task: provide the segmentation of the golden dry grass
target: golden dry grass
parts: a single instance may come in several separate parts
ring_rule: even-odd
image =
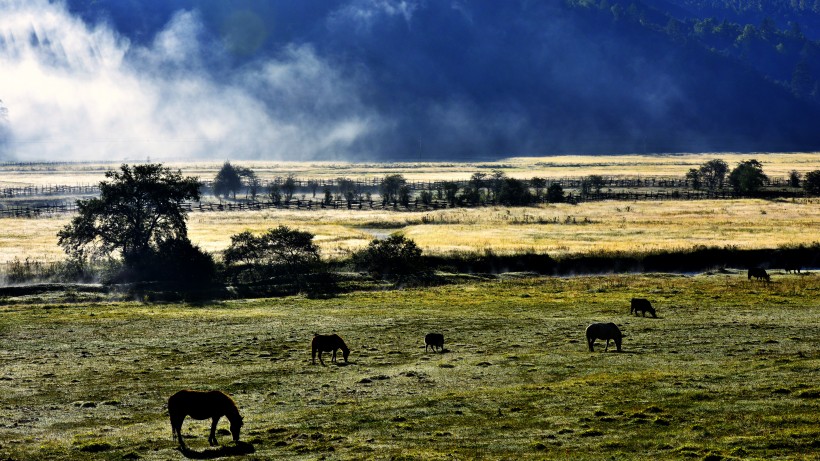
[[[774,178],[785,178],[793,169],[802,173],[820,169],[820,153],[696,153],[690,154],[587,156],[577,155],[568,156],[516,157],[484,162],[413,162],[399,163],[300,162],[232,161],[233,164],[253,169],[263,181],[292,174],[299,178],[334,179],[340,177],[357,178],[380,178],[388,174],[402,174],[409,180],[422,180],[427,181],[468,179],[475,171],[488,173],[495,169],[503,170],[508,176],[525,179],[537,176],[552,178],[584,176],[594,174],[617,177],[654,176],[683,177],[687,171],[715,158],[721,158],[733,167],[743,160],[755,158],[763,164],[765,173]],[[79,164],[66,164],[0,165],[0,187],[93,184],[103,180],[105,171],[118,168],[118,163],[83,163]],[[168,167],[182,170],[184,174],[211,180],[222,165],[222,161],[203,161],[199,162],[167,162]]]
[[[723,247],[730,244],[744,249],[763,248],[820,242],[820,210],[817,201],[706,200],[702,201],[627,202],[611,201],[584,203],[580,205],[546,205],[538,207],[456,209],[417,213],[382,211],[316,210],[312,211],[276,210],[235,212],[190,213],[189,234],[192,241],[208,251],[218,252],[230,245],[230,236],[246,230],[257,232],[283,225],[313,233],[324,257],[337,258],[363,247],[375,237],[399,231],[412,239],[428,254],[444,254],[455,251],[482,251],[489,249],[500,254],[522,251],[545,252],[553,256],[601,251],[640,251],[686,249],[702,245]],[[55,234],[70,218],[63,216],[51,218],[0,220],[4,230],[0,236],[0,263],[27,258],[52,260],[62,257]]]

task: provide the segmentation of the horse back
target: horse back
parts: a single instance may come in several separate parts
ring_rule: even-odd
[[[333,334],[331,335],[314,335],[312,342],[312,350],[317,351],[329,352],[340,349],[345,350],[348,349],[343,339],[338,334]]]
[[[586,329],[586,336],[588,340],[595,339],[615,339],[620,340],[622,335],[618,327],[613,323],[592,323]]]
[[[189,416],[194,419],[201,420],[235,413],[239,412],[233,400],[227,395],[220,391],[205,391],[183,390],[171,396],[168,401],[168,409],[171,416],[175,415]]]

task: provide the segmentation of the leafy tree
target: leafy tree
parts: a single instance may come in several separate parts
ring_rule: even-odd
[[[241,178],[245,178],[248,186],[246,197],[250,197],[251,200],[255,201],[258,195],[261,188],[261,181],[254,171],[249,168],[236,168]]]
[[[402,186],[406,185],[406,180],[402,175],[398,174],[388,175],[383,178],[379,186],[379,191],[382,196],[383,203],[395,203],[398,199],[399,192]]]
[[[100,183],[100,197],[78,201],[78,215],[58,233],[58,243],[69,255],[82,259],[86,256],[97,257],[110,256],[115,252],[121,255],[125,268],[138,272],[133,275],[141,280],[152,277],[150,266],[154,257],[164,245],[174,242],[177,248],[189,243],[187,237],[187,212],[183,205],[186,201],[200,200],[200,184],[197,178],[182,176],[179,170],[173,171],[159,164],[131,165],[122,164],[119,171],[108,171],[105,175],[108,180]]]
[[[522,206],[532,203],[532,196],[525,182],[514,178],[504,178],[498,198],[498,202],[504,205],[511,206]]]
[[[312,197],[315,198],[316,196],[317,191],[319,187],[319,182],[315,180],[309,180],[307,184],[312,193]]]
[[[487,187],[487,179],[486,181],[487,174],[482,172],[473,173],[469,181],[469,185],[475,189],[479,194],[483,188]]]
[[[231,165],[229,161],[226,161],[215,177],[213,184],[213,192],[216,197],[221,196],[224,198],[228,198],[229,194],[235,199],[237,191],[241,190],[242,184],[241,177],[238,169]]]
[[[462,193],[459,198],[464,202],[472,205],[476,205],[480,204],[481,200],[481,194],[479,190],[469,183],[468,185],[464,187]]]
[[[585,193],[589,193],[590,191],[594,190],[596,194],[601,192],[604,184],[604,180],[602,176],[598,175],[588,175],[582,182],[582,189]]]
[[[282,190],[284,194],[284,198],[286,203],[290,202],[295,192],[296,188],[296,180],[293,174],[289,174],[282,185]]]
[[[530,181],[531,186],[535,189],[535,196],[536,200],[541,200],[542,192],[547,186],[547,179],[538,177],[533,177]]]
[[[356,188],[356,184],[353,180],[346,178],[341,178],[341,177],[336,180],[340,192],[347,202],[349,207],[355,197]]]
[[[727,163],[720,159],[714,159],[705,163],[698,169],[701,182],[709,191],[715,191],[723,188],[724,183],[729,167]]]
[[[814,170],[806,173],[803,182],[803,187],[807,194],[813,196],[820,196],[820,170]]]
[[[401,205],[406,208],[409,207],[409,204],[411,196],[411,191],[410,187],[405,184],[399,188],[398,196],[398,200]]]
[[[269,196],[272,203],[277,206],[281,204],[282,200],[282,195],[281,186],[276,182],[272,182],[269,186]]]
[[[789,177],[788,182],[790,187],[792,187],[796,188],[800,187],[801,179],[801,175],[798,171],[794,170],[792,170],[789,175]]]
[[[432,204],[433,199],[433,195],[432,191],[426,190],[420,192],[420,198],[422,202],[424,205],[428,205]]]
[[[547,201],[550,203],[559,203],[563,202],[565,198],[563,189],[559,183],[553,183],[548,187],[547,192]]]
[[[691,184],[693,189],[697,190],[702,187],[702,183],[700,171],[699,169],[691,168],[686,174],[687,179]]]
[[[506,177],[506,175],[503,171],[499,170],[493,170],[489,181],[492,192],[492,198],[494,201],[498,199],[501,192],[502,186]]]
[[[445,198],[451,208],[456,205],[459,187],[457,183],[451,181],[447,181],[442,184],[443,189]]]
[[[736,193],[746,195],[755,195],[763,186],[768,178],[763,172],[761,163],[754,159],[740,162],[731,172],[728,179],[731,186]]]
[[[231,236],[231,243],[224,253],[224,262],[229,265],[234,265],[238,264],[260,268],[265,272],[269,272],[289,274],[298,274],[307,272],[314,268],[320,259],[318,247],[313,243],[314,235],[309,232],[294,230],[284,226],[280,226],[257,236],[248,231]]]
[[[375,239],[364,249],[354,255],[353,260],[357,270],[362,270],[382,278],[395,278],[420,272],[423,268],[420,250],[413,240],[408,239],[401,235],[394,235],[382,240]]]

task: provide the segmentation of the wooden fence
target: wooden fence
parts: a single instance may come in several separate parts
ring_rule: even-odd
[[[445,200],[435,199],[426,203],[416,197],[404,205],[398,202],[384,202],[380,200],[344,200],[336,199],[328,201],[318,200],[297,199],[275,203],[268,201],[256,201],[213,203],[191,202],[183,205],[188,212],[234,212],[277,209],[300,210],[381,210],[404,211],[430,211],[451,208],[468,208],[498,205],[494,200],[486,201],[476,204],[466,204],[450,203]],[[716,193],[696,191],[661,191],[640,192],[630,191],[617,192],[603,191],[599,193],[579,194],[568,193],[564,200],[569,203],[610,200],[627,201],[699,200],[710,199],[726,199],[745,198],[730,191],[721,191]],[[28,218],[78,212],[77,203],[54,203],[22,206],[10,206],[0,209],[0,218],[9,217],[21,217]],[[802,192],[786,191],[767,191],[755,197],[774,198],[794,198],[803,197]]]
[[[99,194],[99,187],[96,183],[82,185],[54,185],[14,187],[0,188],[0,199],[35,197],[74,196],[95,195]],[[685,178],[667,177],[642,177],[638,178],[602,177],[601,189],[638,189],[642,188],[665,189],[692,189],[691,182]],[[339,182],[335,179],[294,179],[294,189],[301,194],[323,193],[324,190],[339,191]],[[411,181],[405,182],[412,192],[443,190],[445,183],[454,183],[460,188],[470,185],[470,180],[438,181]],[[547,188],[553,184],[558,184],[564,189],[580,189],[588,177],[566,177],[562,178],[545,178]],[[349,179],[353,190],[365,192],[377,192],[382,180],[378,178]],[[790,184],[788,178],[770,178],[765,186],[785,188]],[[260,192],[266,191],[274,184],[281,186],[284,182],[283,178],[274,179],[260,183]],[[203,192],[210,192],[213,188],[213,180],[202,180]],[[492,187],[492,179],[485,179],[482,188]],[[532,180],[524,180],[532,189]]]

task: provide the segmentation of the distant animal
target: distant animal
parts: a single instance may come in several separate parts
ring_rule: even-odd
[[[800,264],[799,263],[787,261],[783,263],[784,271],[788,273],[789,272],[800,273],[802,268]]]
[[[632,298],[631,303],[630,314],[634,313],[636,316],[640,311],[644,317],[647,311],[649,312],[653,318],[656,318],[656,312],[649,301],[647,299],[639,298]]]
[[[609,340],[613,340],[619,353],[621,350],[621,346],[622,334],[618,327],[613,323],[592,323],[585,330],[588,347],[590,352],[594,352],[593,345],[596,339],[607,340],[605,351],[608,351]]]
[[[168,400],[168,408],[172,429],[172,434],[177,438],[181,448],[186,447],[181,433],[183,421],[187,415],[196,420],[212,419],[211,429],[208,441],[211,446],[218,445],[215,434],[218,422],[222,416],[226,416],[230,423],[230,429],[234,442],[239,442],[240,430],[243,424],[243,420],[233,399],[221,391],[204,391],[182,390],[172,395]]]
[[[350,351],[341,337],[337,334],[327,335],[323,335],[315,334],[312,341],[312,362],[314,365],[317,353],[321,364],[324,365],[322,357],[322,352],[332,352],[332,362],[336,362],[336,356],[337,350],[341,349],[344,360],[347,362]]]
[[[762,280],[770,281],[770,277],[767,273],[764,268],[749,268],[747,276],[750,281],[753,277],[759,280],[764,279]]]
[[[428,333],[425,337],[425,351],[427,351],[428,347],[431,347],[434,352],[437,346],[443,353],[444,342],[444,338],[443,334],[439,333]]]

